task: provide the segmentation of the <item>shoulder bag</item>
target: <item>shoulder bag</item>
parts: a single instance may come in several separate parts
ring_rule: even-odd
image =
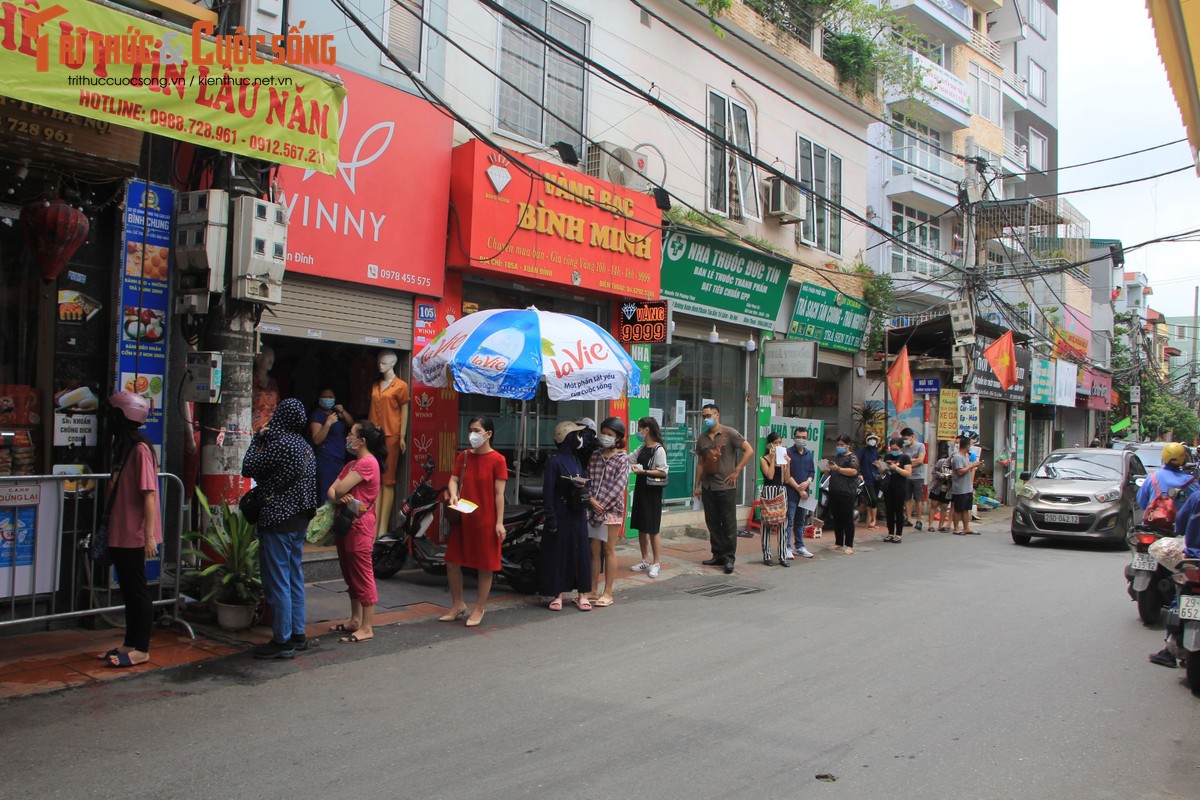
[[[244,519],[251,524],[257,524],[266,505],[273,497],[266,494],[261,484],[257,484],[239,498],[238,507]]]
[[[104,512],[96,529],[89,538],[87,544],[91,558],[97,562],[103,562],[107,559],[109,538],[108,533],[108,523],[117,494],[117,487],[124,469],[124,464],[114,479],[109,495],[106,500]]]
[[[646,485],[660,487],[668,484],[668,476],[657,477],[646,475],[645,480]],[[644,469],[648,469],[652,468],[654,454],[659,450],[663,449],[662,445],[656,445],[655,449],[651,451],[649,460],[647,464],[642,465]]]

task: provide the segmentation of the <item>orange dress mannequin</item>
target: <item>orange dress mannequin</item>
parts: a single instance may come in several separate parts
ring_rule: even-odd
[[[369,420],[383,431],[387,448],[387,461],[381,480],[380,494],[377,499],[377,536],[386,534],[390,522],[400,457],[406,450],[406,440],[409,417],[409,393],[408,384],[395,375],[395,367],[399,356],[392,350],[380,350],[378,357],[379,380],[373,385]]]
[[[280,392],[276,380],[269,374],[274,365],[275,359],[273,348],[269,345],[263,345],[260,353],[255,359],[252,400],[252,431],[256,432],[267,425],[280,399]]]

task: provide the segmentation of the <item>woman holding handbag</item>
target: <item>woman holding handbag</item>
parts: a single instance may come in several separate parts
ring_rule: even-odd
[[[788,458],[779,433],[772,431],[766,436],[766,452],[760,459],[760,468],[763,478],[759,501],[761,517],[761,537],[763,561],[764,565],[772,565],[771,537],[774,533],[777,537],[779,566],[790,567],[787,559],[785,527],[787,519],[787,496],[784,481],[790,481]]]
[[[503,521],[505,502],[504,494],[507,477],[507,465],[503,456],[492,448],[494,424],[489,417],[476,417],[469,422],[468,433],[470,448],[458,454],[448,485],[448,504],[452,506],[465,499],[477,507],[470,513],[462,513],[453,525],[445,556],[452,603],[450,609],[438,620],[448,622],[466,618],[466,627],[477,627],[482,620],[494,573],[501,568],[501,549],[506,533]],[[477,588],[475,604],[469,611],[464,601],[463,567],[477,569]]]
[[[376,529],[375,501],[380,489],[380,462],[386,463],[387,451],[383,431],[365,419],[354,424],[346,440],[346,450],[351,459],[343,468],[328,493],[328,499],[335,505],[345,505],[354,516],[348,531],[336,538],[338,559],[351,601],[351,615],[347,622],[334,625],[329,630],[348,634],[338,639],[343,643],[361,643],[373,639],[372,621],[375,605],[378,599],[371,558]]]
[[[156,558],[162,538],[158,493],[157,460],[151,443],[138,429],[145,424],[149,411],[149,404],[145,398],[126,390],[109,397],[108,427],[112,434],[112,479],[109,489],[112,495],[107,526],[108,533],[107,556],[116,570],[125,604],[126,629],[123,645],[110,649],[99,657],[112,667],[127,668],[148,662],[150,639],[153,622],[153,603],[147,583],[145,561]]]
[[[626,450],[626,430],[623,421],[615,417],[609,417],[602,422],[596,440],[600,448],[593,453],[588,465],[588,486],[590,494],[589,522],[589,543],[591,548],[592,604],[597,607],[612,606],[618,565],[615,547],[624,527],[626,498],[629,472],[629,459]],[[601,567],[604,573],[604,591],[597,596]]]
[[[660,571],[660,532],[664,489],[667,483],[668,465],[661,429],[654,417],[645,417],[637,421],[638,429],[636,435],[642,444],[633,452],[631,470],[636,476],[632,502],[630,527],[638,531],[641,561],[631,567],[634,572],[647,572],[650,578],[658,578]],[[651,562],[647,560],[648,555],[653,557]]]

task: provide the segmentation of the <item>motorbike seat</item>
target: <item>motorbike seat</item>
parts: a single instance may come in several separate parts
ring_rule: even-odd
[[[543,501],[543,486],[539,485],[533,486],[527,485],[523,485],[518,488],[518,499],[523,503],[541,504]]]
[[[504,512],[503,523],[509,525],[525,519],[534,512],[534,507],[530,505],[520,504],[515,504],[511,505],[506,505]]]

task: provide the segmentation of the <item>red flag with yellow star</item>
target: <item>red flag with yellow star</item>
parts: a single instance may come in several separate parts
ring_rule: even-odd
[[[913,386],[907,350],[907,346],[904,346],[887,373],[888,389],[896,411],[903,411],[913,406],[914,402]]]
[[[1009,331],[984,350],[984,356],[993,372],[996,376],[1003,391],[1007,391],[1012,386],[1016,384],[1018,380],[1016,358],[1012,332]]]

